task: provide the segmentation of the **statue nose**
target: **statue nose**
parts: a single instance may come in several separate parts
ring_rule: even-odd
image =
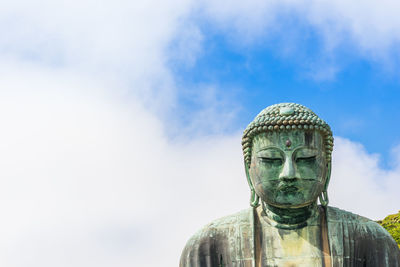
[[[286,158],[284,165],[280,174],[279,177],[282,180],[286,180],[288,181],[296,179],[295,174],[295,168],[293,160],[290,158]]]

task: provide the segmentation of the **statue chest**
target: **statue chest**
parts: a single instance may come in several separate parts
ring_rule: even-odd
[[[257,234],[259,238],[257,242],[259,245],[259,260],[262,266],[323,266],[323,258],[321,242],[321,230],[318,222],[314,220],[311,224],[300,229],[280,229],[272,226],[265,222],[261,222],[260,228]]]

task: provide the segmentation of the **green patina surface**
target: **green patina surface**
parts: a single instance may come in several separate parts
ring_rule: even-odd
[[[378,221],[377,222],[389,232],[393,238],[397,243],[400,250],[400,211],[396,214],[388,215],[385,219]]]
[[[327,190],[330,178],[333,138],[329,125],[309,109],[301,105],[292,103],[284,103],[266,107],[248,126],[244,132],[242,142],[246,174],[251,194],[250,209],[217,220],[206,226],[189,240],[181,256],[180,266],[199,266],[203,267],[222,266],[258,267],[265,266],[400,266],[400,251],[387,231],[371,220],[339,209],[328,206]],[[385,219],[382,224],[399,241],[399,225]]]
[[[323,147],[323,136],[317,131],[292,130],[285,132],[276,132],[262,133],[256,136],[253,140],[251,164],[249,171],[251,181],[258,196],[271,207],[277,207],[282,209],[282,214],[288,207],[290,213],[284,216],[293,215],[293,209],[308,206],[316,201],[324,187],[327,179],[327,165],[326,156]]]

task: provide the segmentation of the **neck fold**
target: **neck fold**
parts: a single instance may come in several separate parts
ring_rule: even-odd
[[[280,208],[273,206],[269,205],[262,201],[263,215],[267,217],[275,227],[283,229],[296,229],[301,228],[307,225],[308,220],[313,217],[317,214],[318,210],[316,202],[312,203],[311,205],[300,208]]]

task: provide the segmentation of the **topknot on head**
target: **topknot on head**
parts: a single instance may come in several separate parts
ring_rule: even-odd
[[[312,130],[317,130],[324,136],[325,142],[325,148],[328,162],[330,162],[333,145],[333,139],[332,132],[328,124],[320,118],[310,109],[302,105],[294,103],[281,103],[272,105],[262,110],[246,128],[243,134],[242,143],[245,161],[250,167],[251,155],[251,148],[253,137],[260,133],[272,131],[284,131],[297,129]]]

